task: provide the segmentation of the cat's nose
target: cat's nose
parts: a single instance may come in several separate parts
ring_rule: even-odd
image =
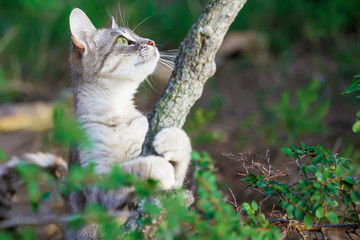
[[[147,42],[147,46],[148,45],[155,47],[156,47],[155,42],[151,40]]]

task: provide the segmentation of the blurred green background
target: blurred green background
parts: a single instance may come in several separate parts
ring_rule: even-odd
[[[302,0],[248,0],[233,24],[217,58],[218,70],[215,76],[207,82],[203,97],[189,115],[185,128],[190,135],[196,150],[208,150],[218,162],[218,172],[221,180],[236,190],[236,183],[232,183],[237,169],[236,162],[225,158],[222,153],[249,151],[263,155],[268,148],[274,161],[280,161],[279,149],[303,141],[309,145],[319,143],[358,162],[360,140],[350,129],[356,118],[359,102],[354,96],[340,95],[350,84],[354,75],[360,73],[360,46],[359,42],[360,26],[360,0]],[[52,102],[63,96],[64,90],[71,86],[71,80],[69,63],[70,41],[68,18],[72,8],[78,7],[84,10],[96,27],[106,26],[110,13],[120,21],[120,12],[131,29],[146,19],[136,30],[137,35],[154,39],[161,50],[176,49],[207,2],[203,0],[100,0],[96,1],[74,0],[1,0],[0,5],[0,102],[3,107],[10,103],[25,103],[39,101]],[[9,150],[9,146],[30,133],[24,129],[15,133],[1,133],[0,145],[8,155],[17,154],[23,151],[48,150],[46,144],[42,144],[48,133],[44,132],[28,139],[40,142]],[[141,88],[138,103],[146,111],[151,111],[146,99],[157,99],[157,95],[145,88]]]

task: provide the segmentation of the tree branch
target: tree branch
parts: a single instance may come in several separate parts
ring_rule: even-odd
[[[153,112],[149,114],[149,128],[142,149],[142,156],[153,154],[152,144],[154,137],[162,128],[171,127],[182,127],[191,108],[200,97],[202,93],[204,85],[207,79],[213,76],[216,70],[215,59],[215,55],[221,44],[225,35],[238,13],[246,2],[246,0],[211,0],[208,4],[190,30],[186,37],[180,45],[179,53],[175,60],[175,67],[171,77],[161,97],[155,106]]]
[[[288,220],[280,218],[278,219],[269,220],[270,223],[275,225],[276,226],[280,227],[281,226],[285,227],[289,227],[294,230],[299,231],[316,231],[321,232],[321,231],[325,232],[330,231],[340,231],[355,230],[359,228],[359,224],[357,223],[353,223],[335,224],[317,225],[313,225],[309,227],[306,226],[303,222],[295,220]]]

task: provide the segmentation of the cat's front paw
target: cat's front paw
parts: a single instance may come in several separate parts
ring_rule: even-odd
[[[151,156],[151,158],[149,162],[151,165],[149,169],[149,173],[148,177],[152,178],[159,181],[159,185],[162,190],[169,190],[174,187],[175,181],[175,177],[174,168],[170,163],[159,157]]]
[[[185,177],[190,160],[191,146],[190,140],[184,131],[175,127],[170,128],[166,128],[161,130],[156,136],[153,144],[155,151],[167,161],[171,162],[174,166],[175,170],[175,183],[173,187],[177,188],[181,186]]]

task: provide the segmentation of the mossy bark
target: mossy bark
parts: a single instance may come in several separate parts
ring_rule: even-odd
[[[215,55],[221,44],[225,35],[238,13],[246,2],[246,0],[211,0],[196,21],[183,41],[180,45],[179,53],[176,58],[174,70],[168,84],[165,89],[161,97],[148,117],[149,121],[149,128],[143,145],[142,152],[142,156],[153,154],[152,143],[155,135],[162,129],[168,127],[182,127],[191,108],[197,100],[201,97],[204,85],[207,80],[214,75],[216,70],[215,59]]]

